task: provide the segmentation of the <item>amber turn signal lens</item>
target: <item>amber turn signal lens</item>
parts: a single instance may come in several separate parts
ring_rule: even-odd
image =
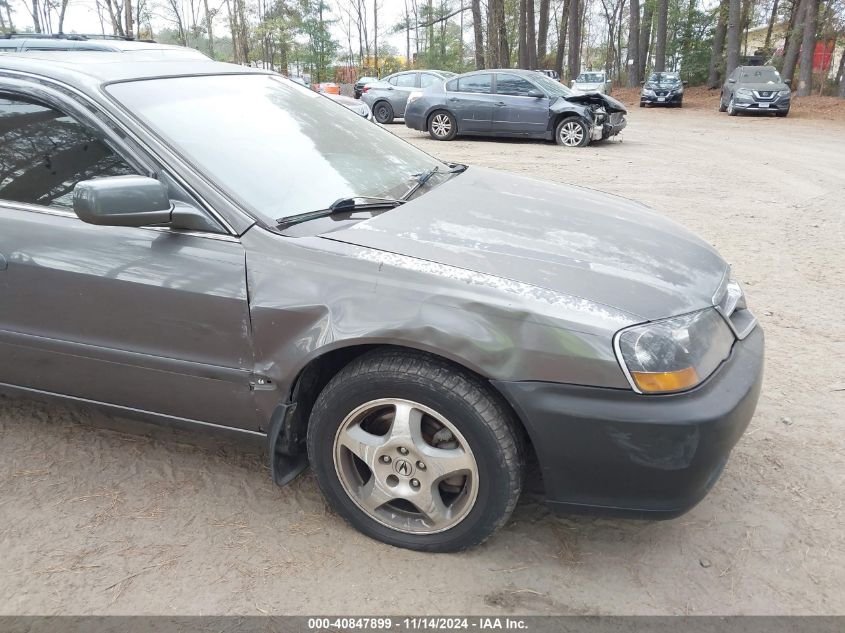
[[[690,388],[696,385],[700,381],[694,368],[689,367],[681,370],[669,372],[631,372],[632,377],[641,391],[649,393],[662,392],[671,392],[678,391]]]

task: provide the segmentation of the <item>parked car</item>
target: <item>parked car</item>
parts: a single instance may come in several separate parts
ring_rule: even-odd
[[[361,98],[370,108],[377,122],[384,124],[392,123],[394,118],[403,118],[409,95],[413,92],[433,85],[442,83],[445,79],[456,75],[447,71],[429,70],[416,70],[396,73],[387,77],[376,83],[369,84],[366,91]]]
[[[612,83],[607,78],[605,71],[589,71],[580,73],[571,83],[572,90],[576,92],[589,92],[593,91],[610,95]]]
[[[179,46],[160,44],[150,40],[138,40],[113,36],[65,34],[50,35],[24,33],[26,34],[0,34],[0,53],[81,51],[98,52],[125,52],[144,53],[147,58],[162,55],[173,57],[177,56],[186,59],[209,60],[207,56],[195,49]]]
[[[722,88],[720,95],[719,112],[727,111],[730,116],[734,116],[741,112],[773,112],[779,117],[785,117],[789,114],[791,99],[791,90],[789,84],[784,81],[774,66],[739,66],[729,75]]]
[[[323,93],[326,97],[339,104],[342,105],[360,116],[368,120],[373,121],[373,116],[367,105],[359,100],[350,97],[328,93]]]
[[[127,53],[67,54],[47,59],[29,54],[0,57],[0,252],[0,388],[6,393],[65,401],[207,433],[224,430],[268,442],[271,474],[279,485],[293,480],[309,463],[332,508],[365,534],[393,545],[427,551],[455,551],[478,544],[506,522],[520,495],[526,462],[538,462],[548,503],[556,510],[596,510],[664,518],[682,513],[708,493],[754,412],[762,379],[763,334],[727,264],[709,244],[642,205],[598,192],[435,159],[379,127],[268,71],[214,62],[137,60]]]
[[[623,104],[609,96],[597,93],[577,94],[564,85],[534,71],[511,69],[472,71],[412,95],[405,112],[405,125],[413,129],[427,131],[435,140],[451,140],[457,135],[514,136],[553,140],[565,146],[582,147],[594,140],[608,139],[619,134],[626,125],[626,110]]]
[[[643,83],[643,88],[640,94],[640,107],[643,108],[647,105],[663,105],[681,108],[684,104],[684,83],[678,73],[659,72],[649,75],[648,80]]]
[[[354,83],[353,87],[354,95],[356,99],[360,99],[368,84],[375,83],[380,80],[376,77],[369,76],[365,76],[360,78]]]
[[[541,69],[536,71],[556,81],[559,81],[560,77],[559,73],[555,70],[545,69]]]

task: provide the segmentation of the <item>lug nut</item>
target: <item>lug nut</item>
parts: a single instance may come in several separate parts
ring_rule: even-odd
[[[404,447],[400,447],[398,450],[399,453],[403,455],[407,455],[409,451],[408,450],[408,449]]]
[[[385,464],[389,464],[391,462],[391,458],[387,455],[382,455],[380,459],[381,462]]]
[[[411,479],[410,484],[412,488],[419,488],[420,486],[420,482],[416,479]]]
[[[423,471],[426,469],[426,465],[421,461],[417,461],[416,465],[419,470]]]

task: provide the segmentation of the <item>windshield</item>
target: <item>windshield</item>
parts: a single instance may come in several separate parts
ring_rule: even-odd
[[[601,83],[605,82],[603,73],[581,73],[578,77],[576,81],[579,83]]]
[[[555,97],[566,97],[574,94],[571,90],[559,82],[539,73],[534,77],[532,77],[532,81],[550,96]]]
[[[209,179],[252,212],[271,224],[280,218],[324,208],[341,198],[357,196],[396,197],[406,192],[413,183],[412,176],[443,164],[346,108],[314,92],[271,75],[256,74],[167,78],[112,84],[106,89],[198,168]]]
[[[653,73],[649,79],[649,83],[660,85],[673,85],[679,83],[680,81],[679,75],[675,73]]]
[[[740,81],[747,83],[774,83],[779,84],[783,82],[777,70],[770,67],[755,67],[742,70]]]

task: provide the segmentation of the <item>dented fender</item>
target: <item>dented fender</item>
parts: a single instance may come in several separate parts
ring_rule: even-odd
[[[315,358],[342,347],[373,344],[394,345],[430,352],[454,361],[489,379],[553,381],[628,389],[628,385],[614,355],[611,343],[613,332],[641,319],[619,310],[538,287],[425,260],[316,237],[289,238],[255,226],[241,238],[247,254],[247,276],[255,358],[255,373],[276,383],[274,392],[255,392],[260,416],[267,420],[281,398],[288,397],[299,373]]]

